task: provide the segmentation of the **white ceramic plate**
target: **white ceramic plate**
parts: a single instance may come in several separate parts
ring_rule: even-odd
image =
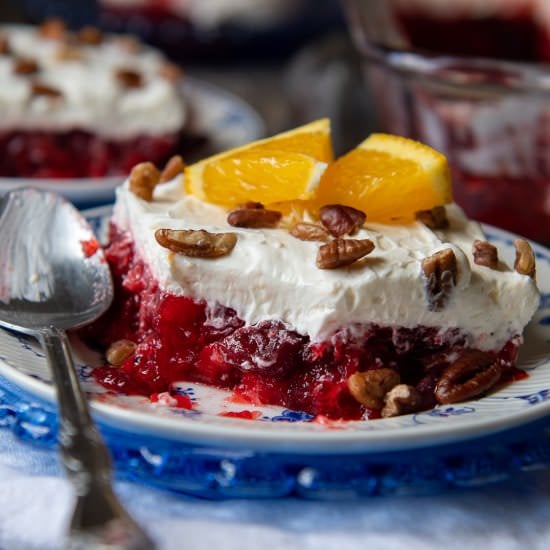
[[[187,444],[229,444],[236,448],[294,453],[307,452],[320,452],[328,454],[389,452],[454,442],[480,437],[524,425],[550,415],[550,250],[533,244],[537,255],[537,280],[542,293],[541,307],[525,331],[525,342],[521,350],[519,366],[530,374],[527,378],[513,383],[480,399],[452,405],[439,406],[432,410],[394,418],[366,421],[313,423],[308,415],[273,407],[255,407],[231,402],[228,393],[196,384],[182,383],[178,385],[179,393],[189,396],[193,403],[193,410],[172,407],[167,404],[153,404],[145,397],[111,395],[92,381],[90,373],[93,360],[85,349],[74,350],[80,358],[79,368],[82,379],[93,398],[93,408],[100,422],[128,434],[159,437]],[[2,332],[0,338],[0,375],[31,395],[53,402],[55,393],[48,381],[48,373],[43,355],[34,342],[27,338]],[[509,262],[513,261],[514,254],[513,241],[515,235],[486,226],[487,237],[499,248],[499,255]],[[97,209],[87,215],[97,228],[106,221],[106,209]],[[244,411],[250,411],[251,419],[226,417]]]
[[[206,82],[192,78],[186,77],[182,84],[182,95],[189,104],[192,114],[188,131],[193,135],[208,137],[208,154],[238,146],[263,137],[265,133],[265,127],[261,118],[253,108],[238,96]],[[0,178],[0,194],[15,188],[32,186],[36,188],[45,189],[61,194],[80,207],[111,203],[114,198],[114,190],[125,179],[122,175],[102,178],[62,179]]]

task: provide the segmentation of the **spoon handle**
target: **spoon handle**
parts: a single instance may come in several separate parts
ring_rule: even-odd
[[[60,418],[58,436],[62,459],[68,477],[74,487],[77,499],[70,527],[68,546],[72,549],[87,549],[98,548],[126,550],[149,550],[155,547],[147,535],[129,515],[118,500],[112,488],[111,477],[111,461],[109,453],[91,416],[86,398],[82,390],[74,364],[68,339],[65,332],[52,326],[39,331],[39,338],[43,346],[56,386]]]

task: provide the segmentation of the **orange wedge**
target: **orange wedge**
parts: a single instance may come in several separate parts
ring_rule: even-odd
[[[320,179],[327,165],[333,158],[329,119],[322,119],[272,137],[254,142],[216,155],[189,166],[185,169],[185,190],[199,199],[224,206],[231,207],[251,201],[267,204],[284,201],[307,200],[315,196]]]
[[[451,177],[446,157],[428,146],[409,139],[393,135],[375,133],[370,136],[355,149],[332,163],[323,174],[315,202],[318,206],[335,203],[351,206],[365,212],[369,221],[390,222],[407,222],[413,220],[417,211],[430,209],[436,206],[446,204],[452,200]]]

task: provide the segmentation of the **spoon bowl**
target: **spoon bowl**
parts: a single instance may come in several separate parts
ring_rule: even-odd
[[[109,266],[92,230],[85,219],[74,206],[56,194],[28,188],[10,192],[0,199],[0,231],[4,249],[0,257],[0,326],[36,336],[43,347],[55,384],[60,417],[58,438],[61,455],[68,478],[72,483],[77,497],[66,545],[73,549],[149,550],[154,546],[147,535],[129,515],[118,500],[112,488],[110,455],[92,418],[75,369],[66,330],[78,328],[98,318],[109,306],[113,298],[113,287]]]
[[[3,243],[2,266],[0,270],[0,316],[4,325],[25,332],[34,332],[51,325],[61,329],[77,328],[96,319],[109,307],[113,296],[111,275],[102,250],[99,246],[92,230],[80,213],[68,202],[51,193],[37,191],[32,189],[24,189],[6,194],[0,202],[0,227]]]

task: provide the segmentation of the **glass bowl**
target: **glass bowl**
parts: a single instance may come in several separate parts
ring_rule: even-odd
[[[411,4],[426,10],[430,5],[442,7],[442,2],[415,0],[409,4],[399,0],[343,0],[351,34],[362,60],[362,67],[376,111],[378,129],[416,139],[432,146],[446,155],[452,168],[455,199],[472,218],[504,228],[546,244],[550,243],[550,102],[550,66],[545,65],[546,32],[534,18],[534,14],[512,11],[508,14],[483,12],[468,26],[468,12],[437,14],[412,20]],[[436,29],[441,18],[450,38],[449,43],[458,45],[453,52],[436,32],[436,45],[425,39],[417,49],[409,28],[420,20],[425,34],[429,32],[430,21]],[[514,25],[527,25],[530,20],[534,39],[532,47],[522,46],[515,50],[507,48]],[[487,42],[480,44],[478,52],[471,47],[472,36],[481,28],[489,29],[500,24],[504,26],[497,32],[484,32]],[[405,25],[400,10],[404,5],[408,5],[409,26]],[[469,45],[463,55],[457,55],[461,41]],[[435,52],[437,43],[443,44],[444,52]],[[477,4],[463,1],[464,6]],[[498,55],[500,45],[505,51]]]

